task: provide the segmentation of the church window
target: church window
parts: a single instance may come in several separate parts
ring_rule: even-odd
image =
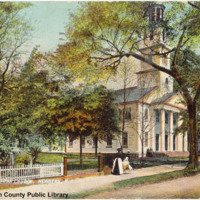
[[[155,20],[155,8],[152,8],[151,11],[151,21],[154,22]]]
[[[150,33],[150,40],[153,40],[154,38],[153,30],[151,30]]]
[[[148,145],[148,132],[145,132],[145,142],[144,143],[147,148]]]
[[[128,133],[127,132],[123,132],[122,135],[122,143],[123,147],[126,146],[124,147],[128,146]]]
[[[163,41],[165,41],[165,31],[163,29]]]
[[[165,112],[165,124],[168,124],[169,122],[169,114],[166,110]]]
[[[165,79],[165,84],[168,85],[168,78]]]
[[[125,117],[125,119],[130,120],[131,120],[131,108],[129,107],[130,108],[126,108]]]
[[[156,147],[155,145],[156,149],[155,147],[156,151],[159,151],[159,134],[156,134],[156,138],[154,139],[156,139],[155,143]]]
[[[155,113],[156,123],[159,123],[160,121],[160,114],[159,110],[155,110]]]
[[[162,63],[165,65],[167,65],[167,56],[164,54],[162,58]]]
[[[144,115],[145,119],[145,122],[149,121],[148,120],[148,109],[145,109],[145,117]]]
[[[161,9],[161,17],[163,20],[163,9]]]
[[[160,13],[161,9],[159,8],[157,8],[157,20],[160,20]]]
[[[69,147],[73,147],[73,136],[69,136]]]
[[[177,113],[173,113],[173,124],[174,130],[177,126],[177,120],[178,116]]]
[[[168,151],[168,135],[165,135],[165,151]]]
[[[173,151],[177,150],[176,149],[176,135],[173,135]]]
[[[107,147],[112,147],[112,134],[108,134],[110,135],[107,135]]]

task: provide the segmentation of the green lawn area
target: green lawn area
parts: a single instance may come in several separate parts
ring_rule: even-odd
[[[55,153],[40,153],[38,158],[37,161],[39,163],[45,163],[43,164],[52,163],[59,163],[63,162],[63,157],[67,157],[67,154]]]
[[[44,164],[51,163],[59,163],[63,162],[63,158],[66,157],[68,158],[68,170],[72,170],[89,169],[97,169],[98,167],[98,162],[97,157],[96,157],[93,155],[83,155],[83,163],[81,167],[80,164],[80,155],[78,154],[71,154],[53,153],[41,153],[39,154],[38,163],[46,163]]]
[[[39,157],[37,161],[39,163],[58,163],[63,162],[63,158],[66,157],[67,157],[69,161],[75,160],[79,160],[80,159],[80,155],[78,154],[73,154],[57,153],[41,153],[40,152]],[[86,159],[93,159],[98,158],[93,155],[84,155],[82,156],[83,160]]]

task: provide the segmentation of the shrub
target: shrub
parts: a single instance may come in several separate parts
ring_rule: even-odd
[[[16,155],[15,160],[15,164],[23,164],[28,165],[30,162],[30,158],[28,154],[26,153],[22,153],[24,154],[20,154]]]

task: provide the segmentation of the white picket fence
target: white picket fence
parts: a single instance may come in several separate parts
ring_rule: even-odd
[[[30,166],[31,165],[23,166],[11,166],[1,167],[0,170],[0,183],[7,183],[24,182],[38,178],[44,178],[51,177],[62,176],[63,174],[63,163],[53,163],[51,164],[37,164]]]

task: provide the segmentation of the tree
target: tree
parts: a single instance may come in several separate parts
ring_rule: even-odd
[[[118,136],[120,132],[119,130],[118,119],[118,115],[117,108],[115,104],[115,96],[113,91],[106,89],[106,87],[101,85],[96,87],[87,89],[84,96],[85,102],[85,107],[88,111],[91,116],[93,125],[91,134],[95,139],[95,153],[97,156],[97,149],[98,141],[104,140],[109,136]]]
[[[18,148],[24,148],[24,144],[29,147],[34,143],[26,138],[32,134],[32,138],[40,135],[44,140],[46,145],[56,142],[57,135],[59,135],[55,126],[52,122],[52,118],[53,113],[49,114],[48,107],[52,107],[58,97],[57,93],[59,88],[59,80],[55,81],[47,70],[42,69],[38,67],[38,54],[37,49],[34,49],[28,61],[23,65],[25,66],[20,67],[18,72],[15,76],[10,82],[12,85],[8,93],[7,90],[2,91],[4,97],[0,99],[1,104],[0,111],[0,116],[1,122],[0,131],[7,140],[18,141]],[[45,110],[47,115],[44,116]],[[12,145],[16,145],[15,141]]]
[[[0,5],[0,14],[1,12],[0,21],[1,26],[0,29],[0,39],[1,37],[0,46],[0,62],[1,66],[0,73],[0,88],[1,96],[5,96],[2,93],[3,89],[9,91],[11,85],[6,85],[11,79],[16,72],[19,66],[20,55],[21,56],[23,52],[21,48],[23,44],[27,41],[30,35],[29,35],[32,28],[27,19],[23,17],[22,10],[23,10],[31,5],[32,4],[27,3],[11,2],[1,2]]]
[[[76,14],[72,16],[71,22],[67,34],[70,42],[74,43],[76,51],[77,51],[84,56],[78,61],[81,63],[93,65],[97,65],[100,67],[111,69],[115,69],[120,65],[121,61],[124,57],[132,57],[149,64],[156,69],[166,73],[175,79],[181,88],[181,92],[186,103],[189,115],[190,135],[190,141],[191,145],[189,162],[187,168],[195,169],[198,168],[197,142],[196,119],[196,102],[200,95],[200,82],[198,78],[193,82],[192,96],[187,84],[185,77],[181,75],[178,66],[178,56],[180,53],[186,46],[192,49],[199,40],[199,31],[198,27],[200,22],[199,17],[199,10],[193,6],[179,2],[169,2],[165,3],[169,9],[165,19],[155,18],[155,11],[152,15],[154,21],[149,22],[146,16],[148,9],[153,3],[149,2],[84,2]],[[165,31],[169,42],[172,47],[170,50],[164,50],[161,48],[152,48],[150,54],[154,56],[165,56],[172,52],[174,52],[170,70],[150,60],[140,49],[140,43],[151,36],[149,33],[153,29],[157,38],[160,33],[155,31],[159,24]],[[199,3],[193,3],[198,7]]]
[[[35,164],[36,164],[37,160],[39,156],[39,152],[40,154],[45,145],[45,141],[40,134],[34,133],[35,134],[30,134],[26,136],[25,140],[23,140],[23,144],[21,144],[21,147],[23,147],[23,150],[29,155],[30,155],[32,163]]]
[[[123,152],[124,140],[124,136],[126,135],[125,124],[126,126],[126,119],[129,114],[127,113],[129,112],[126,108],[127,100],[130,95],[129,87],[132,87],[137,85],[137,79],[135,74],[138,67],[136,63],[133,60],[125,58],[126,59],[123,59],[121,64],[111,76],[110,76],[108,81],[112,82],[111,83],[116,82],[118,83],[117,87],[123,87],[123,106],[122,108],[118,107],[119,114],[119,118],[121,122],[120,127],[121,125],[121,135],[119,135],[120,137],[118,138],[121,149],[121,152]],[[131,66],[134,65],[134,68]]]
[[[80,138],[80,164],[82,164],[82,138],[89,136],[94,136],[96,140],[96,145],[95,152],[97,155],[97,143],[99,139],[105,139],[105,136],[107,136],[117,132],[118,130],[118,126],[116,114],[116,108],[113,101],[114,99],[113,94],[109,91],[103,86],[96,87],[86,88],[82,91],[82,90],[69,89],[67,92],[66,90],[60,100],[62,102],[62,106],[60,108],[60,113],[56,115],[57,125],[61,128],[61,132],[65,133],[66,135],[70,136],[74,139]]]
[[[200,68],[199,63],[200,65],[200,57],[194,52],[188,49],[186,49],[180,53],[178,57],[178,68],[181,75],[181,76],[185,78],[186,82],[187,85],[191,93],[192,98],[194,94],[194,92],[196,89],[197,82],[199,82]],[[180,127],[178,127],[176,131],[178,132],[182,131],[183,133],[186,132],[190,132],[190,122],[189,113],[185,111],[182,111],[179,116],[182,121],[182,123]],[[200,128],[199,123],[199,112],[200,100],[200,96],[196,101],[196,128],[198,138],[199,136],[199,132]],[[176,89],[180,90],[179,89],[180,87],[177,84]]]
[[[5,138],[5,137],[1,132],[0,137],[0,154],[1,164],[8,165],[10,157],[10,154],[12,150],[12,147],[14,143],[15,142],[9,139],[11,138]]]
[[[7,99],[7,103],[10,104],[10,99],[6,97],[9,92],[13,92],[15,85],[13,81],[17,73],[19,67],[20,57],[24,52],[20,49],[24,43],[28,40],[32,27],[29,23],[27,19],[23,17],[22,11],[31,5],[30,3],[10,2],[0,2],[0,14],[1,12],[0,21],[1,26],[0,29],[0,66],[1,64],[0,71],[0,86],[1,110],[5,108],[5,100],[3,103],[2,100],[3,98]],[[5,143],[7,146],[6,151],[8,154],[11,150],[11,148],[14,143],[13,139],[9,137],[9,129],[6,131],[3,126],[2,128],[5,131],[1,133],[4,140],[2,139],[1,143]],[[1,121],[1,126],[5,125]],[[5,151],[2,152],[5,154]]]

